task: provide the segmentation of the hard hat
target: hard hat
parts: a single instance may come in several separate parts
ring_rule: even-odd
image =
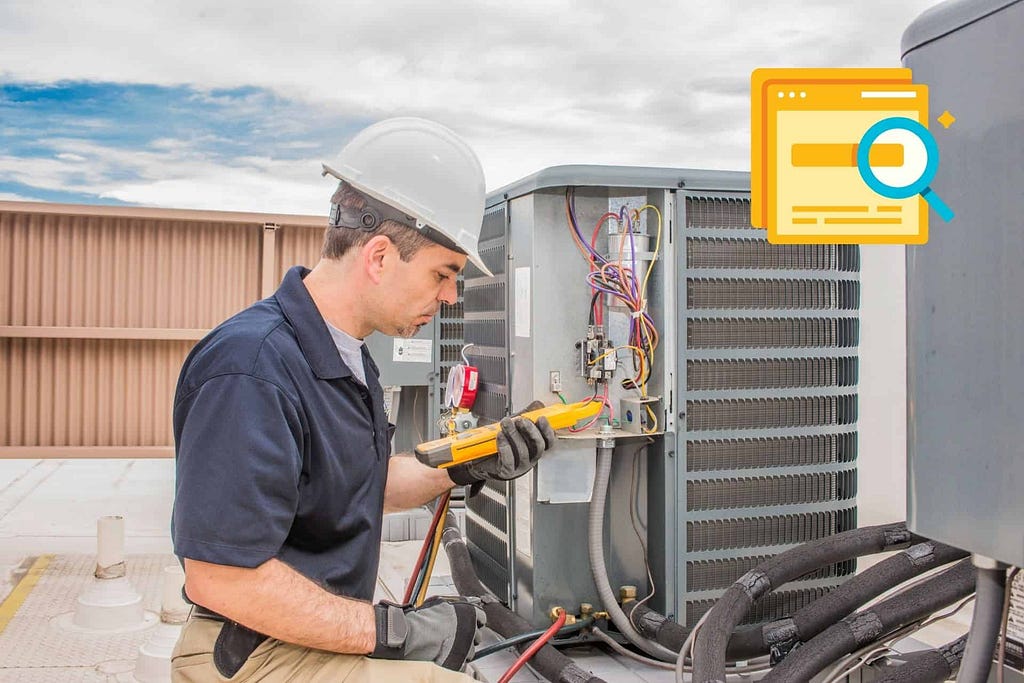
[[[361,192],[415,219],[414,227],[432,240],[466,254],[472,263],[487,276],[493,275],[478,254],[478,242],[482,224],[486,191],[482,166],[471,148],[450,129],[435,122],[418,118],[401,117],[383,120],[359,132],[342,150],[333,165],[323,164],[323,172],[349,184]]]

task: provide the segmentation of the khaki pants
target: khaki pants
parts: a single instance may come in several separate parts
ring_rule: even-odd
[[[273,683],[293,682],[298,683],[359,683],[363,682],[384,683],[469,683],[475,680],[467,675],[444,669],[430,662],[417,662],[371,659],[364,656],[333,653],[296,646],[270,638],[258,646],[235,676],[227,679],[220,675],[213,662],[213,646],[223,624],[210,619],[192,617],[185,625],[172,656],[172,683],[221,683],[225,681]]]

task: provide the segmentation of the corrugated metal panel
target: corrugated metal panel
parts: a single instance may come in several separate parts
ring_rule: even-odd
[[[256,225],[147,220],[112,217],[0,213],[0,263],[9,276],[0,299],[0,325],[21,326],[119,327],[140,328],[210,328],[257,299],[259,233]]]
[[[0,339],[0,363],[7,369],[5,382],[0,388],[0,442],[8,447],[167,446],[172,444],[170,417],[174,390],[180,366],[192,345],[189,341],[144,341],[49,339]]]
[[[0,457],[117,457],[166,456],[171,454],[171,402],[180,367],[191,346],[212,327],[260,298],[265,224],[278,224],[277,239],[270,243],[275,283],[292,264],[314,265],[319,258],[323,218],[114,207],[76,206],[0,202]]]
[[[295,265],[302,265],[311,268],[319,261],[324,238],[324,232],[327,220],[323,220],[324,225],[315,228],[292,226],[285,226],[278,230],[277,239],[277,272],[275,281],[279,283],[288,269]]]

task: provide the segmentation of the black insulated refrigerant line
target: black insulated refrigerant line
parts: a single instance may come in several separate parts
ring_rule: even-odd
[[[1001,628],[1003,603],[1006,585],[1006,568],[979,568],[977,574],[976,599],[971,627],[962,664],[956,683],[986,683],[993,664],[993,655]],[[975,557],[976,561],[985,559]]]
[[[886,669],[882,669],[883,673],[874,679],[874,683],[941,683],[956,675],[960,667],[967,639],[966,635],[939,648],[914,652],[898,656],[905,663]]]
[[[459,594],[468,597],[478,597],[483,599],[483,608],[487,616],[487,625],[505,639],[533,630],[529,623],[502,605],[480,582],[473,567],[468,548],[456,525],[454,517],[449,514],[442,537],[442,543],[448,555],[452,577]],[[605,681],[582,669],[569,658],[550,645],[545,645],[530,660],[531,667],[551,683],[605,683]],[[526,643],[515,646],[522,653],[531,643]]]
[[[744,660],[769,653],[772,647],[810,640],[823,630],[876,597],[906,581],[928,571],[968,556],[968,552],[945,545],[928,541],[913,546],[877,564],[796,612],[790,617],[759,626],[739,628],[735,630],[729,641],[726,654],[728,661]],[[641,634],[658,642],[671,650],[679,651],[689,635],[690,630],[642,604],[630,602],[623,606],[630,620]]]
[[[975,571],[970,559],[965,559],[931,578],[866,609],[844,618],[792,652],[762,679],[762,683],[775,683],[799,681],[808,681],[839,658],[874,642],[900,628],[918,621],[951,604],[970,595],[974,591]]]
[[[856,529],[809,542],[777,555],[746,574],[729,587],[708,613],[708,618],[695,638],[693,683],[724,683],[728,642],[734,630],[757,600],[784,584],[819,568],[865,555],[904,548],[915,542],[927,540],[911,534],[904,523],[899,523]]]

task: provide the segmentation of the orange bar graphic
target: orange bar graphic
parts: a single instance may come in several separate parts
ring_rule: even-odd
[[[817,224],[817,218],[793,218],[792,221],[793,224]]]
[[[876,207],[879,212],[902,212],[902,207],[897,205],[881,205]]]
[[[793,212],[868,212],[868,206],[837,206],[816,205],[812,206],[792,206]]]
[[[902,218],[866,218],[824,218],[824,224],[901,224]]]
[[[793,145],[791,149],[791,159],[793,167],[855,167],[857,163],[857,144],[798,143]],[[899,144],[876,144],[871,146],[869,162],[872,167],[897,167],[902,166],[904,161],[903,146]]]

